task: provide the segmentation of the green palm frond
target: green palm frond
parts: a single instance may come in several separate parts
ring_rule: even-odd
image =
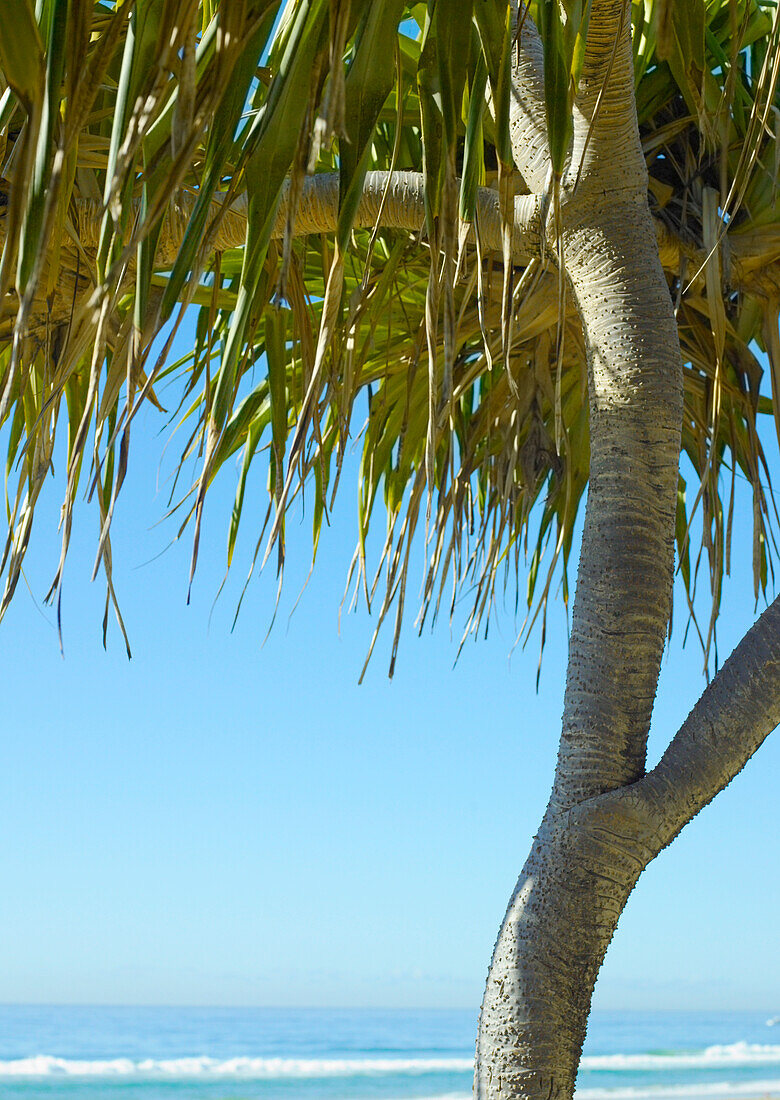
[[[464,635],[487,627],[496,597],[513,577],[532,622],[545,611],[557,568],[568,600],[567,566],[589,461],[585,349],[576,313],[561,313],[555,258],[530,258],[513,239],[513,211],[538,212],[512,162],[508,131],[512,19],[505,0],[468,5],[391,0],[138,0],[134,3],[14,0],[13,34],[0,35],[0,422],[7,424],[7,538],[2,556],[4,612],[16,588],[58,431],[68,434],[61,560],[50,595],[59,591],[78,487],[93,491],[102,527],[97,556],[113,606],[110,527],[127,467],[133,418],[164,378],[178,382],[187,441],[181,461],[201,455],[198,480],[184,492],[178,515],[194,524],[194,570],[204,498],[227,460],[242,455],[226,555],[230,565],[242,522],[248,473],[257,461],[268,466],[268,536],[282,546],[285,512],[306,480],[314,482],[314,553],[351,437],[362,437],[354,577],[381,624],[395,607],[395,658],[412,547],[425,538],[426,570],[419,621],[433,620],[465,591],[470,600]],[[708,655],[730,553],[734,475],[748,479],[754,495],[754,570],[757,596],[772,577],[773,512],[758,417],[780,409],[780,162],[778,158],[780,21],[770,0],[642,0],[632,5],[637,103],[661,258],[676,306],[686,372],[683,447],[697,482],[680,485],[677,537],[680,567],[693,614],[698,559],[706,557],[712,615],[699,632]],[[536,0],[529,9],[546,42],[548,130],[556,173],[563,172],[590,5]],[[190,309],[197,309],[193,353],[171,366],[166,359]],[[757,347],[769,355],[772,401],[762,395]],[[384,521],[379,560],[368,560],[368,529]]]

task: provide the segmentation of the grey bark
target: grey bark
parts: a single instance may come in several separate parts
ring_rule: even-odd
[[[731,782],[769,734],[780,724],[780,601],[779,597],[765,611],[739,644],[705,691],[655,767],[626,794],[656,835],[659,848],[667,845],[694,816]]]
[[[682,411],[682,366],[673,311],[646,197],[647,180],[634,109],[628,5],[621,0],[594,0],[586,61],[576,104],[573,152],[561,190],[563,255],[566,277],[580,314],[588,352],[591,447],[590,480],[572,626],[562,730],[556,774],[548,808],[514,892],[496,943],[480,1016],[474,1094],[481,1100],[520,1098],[567,1100],[572,1096],[595,980],[625,903],[644,867],[740,768],[780,719],[780,605],[775,604],[759,621],[706,692],[656,768],[645,775],[646,742],[671,607],[673,540]],[[539,189],[548,177],[540,150],[543,87],[538,34],[526,18],[515,68],[512,130],[516,164],[531,186]]]
[[[420,172],[391,172],[367,172],[354,224],[355,228],[373,228],[378,222],[384,228],[420,231],[425,225],[424,178]],[[333,232],[338,218],[339,204],[339,174],[321,174],[305,178],[295,215],[293,231],[296,236]],[[516,197],[513,237],[513,261],[521,266],[540,254],[542,234],[540,216],[541,201],[537,195],[529,194]],[[482,244],[487,251],[502,252],[502,224],[498,192],[482,186],[477,194],[477,214]],[[177,206],[163,224],[158,250],[158,262],[172,261],[180,246],[196,197],[185,192],[177,199]],[[214,242],[214,249],[220,251],[233,247],[243,247],[246,237],[246,195],[239,195],[223,217]],[[96,248],[101,224],[99,203],[83,202],[78,211],[78,232],[80,243],[88,252]],[[281,198],[272,236],[279,238],[284,234],[287,216],[288,184]]]

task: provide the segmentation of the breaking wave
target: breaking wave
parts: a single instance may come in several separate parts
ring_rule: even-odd
[[[39,1055],[34,1057],[0,1061],[0,1077],[62,1076],[117,1077],[137,1076],[182,1078],[208,1076],[262,1079],[303,1078],[324,1078],[398,1074],[419,1074],[472,1071],[473,1061],[467,1058],[361,1059],[298,1059],[243,1056],[220,1060],[205,1056],[168,1059],[140,1059],[118,1058],[102,1060],[85,1060],[67,1059],[50,1055]]]
[[[767,1097],[780,1095],[780,1080],[752,1080],[735,1083],[727,1081],[707,1082],[658,1086],[647,1086],[604,1088],[578,1088],[575,1093],[576,1100],[679,1100],[694,1100],[699,1097],[705,1100],[720,1098],[752,1097],[756,1096]]]
[[[636,1054],[615,1054],[583,1057],[581,1065],[583,1069],[615,1071],[645,1071],[683,1069],[707,1069],[725,1067],[740,1067],[758,1065],[780,1064],[780,1045],[738,1043],[711,1046],[699,1051],[681,1052],[659,1052]]]
[[[201,1056],[160,1059],[119,1058],[83,1060],[41,1054],[36,1056],[0,1061],[0,1078],[49,1077],[142,1077],[159,1079],[229,1077],[260,1080],[338,1078],[370,1076],[470,1073],[473,1068],[472,1058],[336,1058],[326,1059],[240,1056],[224,1059]],[[699,1051],[596,1055],[583,1056],[581,1068],[587,1074],[649,1073],[667,1071],[737,1070],[760,1066],[780,1065],[780,1045],[738,1043],[712,1046]],[[577,1090],[578,1100],[643,1100],[654,1097],[725,1095],[730,1096],[780,1094],[780,1081],[703,1082],[679,1084],[591,1087],[592,1076],[587,1086]]]

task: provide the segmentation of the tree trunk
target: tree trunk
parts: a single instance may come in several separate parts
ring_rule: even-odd
[[[482,1009],[478,1044],[477,1093],[478,1097],[571,1097],[596,976],[622,910],[640,872],[655,852],[629,817],[605,826],[576,811],[601,794],[630,785],[644,775],[646,740],[669,615],[672,578],[672,541],[681,414],[681,374],[673,318],[664,331],[664,313],[672,314],[665,283],[658,289],[652,257],[626,247],[626,213],[617,207],[616,216],[582,228],[589,242],[599,241],[602,278],[587,263],[588,247],[575,257],[576,233],[567,235],[567,266],[584,324],[589,350],[592,437],[590,483],[572,627],[563,727],[555,781],[548,810],[514,893],[496,945]],[[619,315],[603,306],[615,297],[614,281],[618,281]]]
[[[516,1097],[568,1100],[572,1095],[597,974],[625,903],[642,870],[716,794],[731,781],[780,721],[780,597],[751,628],[699,700],[656,767],[638,781],[586,800],[562,812],[548,809],[514,893],[495,948],[480,1019],[474,1094],[481,1100]]]
[[[634,107],[628,4],[621,0],[593,0],[584,69],[576,101],[572,162],[561,186],[561,239],[565,272],[580,315],[588,353],[591,442],[590,480],[572,625],[562,732],[556,774],[548,808],[511,900],[495,946],[480,1017],[475,1078],[477,1100],[568,1100],[572,1096],[597,974],[625,903],[642,870],[733,777],[780,721],[780,598],[754,625],[704,693],[654,769],[645,775],[646,742],[671,606],[674,524],[683,405],[681,361],[675,320],[647,203],[646,178]],[[549,177],[540,143],[543,114],[542,54],[535,30],[527,16],[517,48],[512,131],[516,163],[530,185],[540,191]]]
[[[591,812],[603,794],[630,786],[644,775],[647,736],[671,607],[674,524],[682,411],[682,368],[676,325],[647,201],[647,180],[634,109],[628,6],[621,0],[594,0],[586,59],[577,99],[571,167],[562,184],[562,242],[565,271],[581,317],[588,355],[591,440],[590,480],[572,624],[562,732],[555,781],[546,815],[513,895],[495,947],[480,1018],[475,1085],[479,1100],[514,1097],[566,1100],[572,1096],[595,980],[620,914],[641,871],[657,849],[644,823],[618,802],[607,812]],[[538,145],[541,82],[534,28],[526,21],[520,44],[513,134],[518,167],[535,187],[543,176]]]
[[[479,1099],[518,1097],[546,1100],[568,1100],[573,1093],[595,980],[621,911],[650,853],[624,832],[627,824],[617,812],[606,821],[584,815],[547,812],[513,895],[496,944],[480,1018],[475,1094]]]

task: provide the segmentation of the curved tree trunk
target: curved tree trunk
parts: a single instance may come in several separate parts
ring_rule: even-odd
[[[565,272],[581,317],[588,352],[591,441],[590,481],[572,624],[562,733],[555,780],[548,809],[512,898],[495,947],[480,1018],[474,1091],[481,1100],[521,1097],[562,1100],[572,1096],[595,980],[620,914],[639,874],[657,849],[652,835],[618,802],[607,815],[587,812],[593,799],[636,782],[644,775],[647,736],[671,606],[674,530],[682,408],[682,368],[676,325],[647,201],[647,181],[634,108],[628,5],[621,0],[595,0],[588,35],[588,49],[577,101],[571,167],[562,185],[562,238]],[[523,27],[516,78],[525,90],[516,96],[513,129],[517,165],[535,187],[543,175],[538,148],[540,73],[534,28]]]
[[[606,823],[547,811],[513,895],[496,944],[480,1018],[474,1095],[480,1098],[514,1097],[568,1100],[573,1092],[595,981],[621,911],[651,853],[623,831],[626,824],[617,813]]]

